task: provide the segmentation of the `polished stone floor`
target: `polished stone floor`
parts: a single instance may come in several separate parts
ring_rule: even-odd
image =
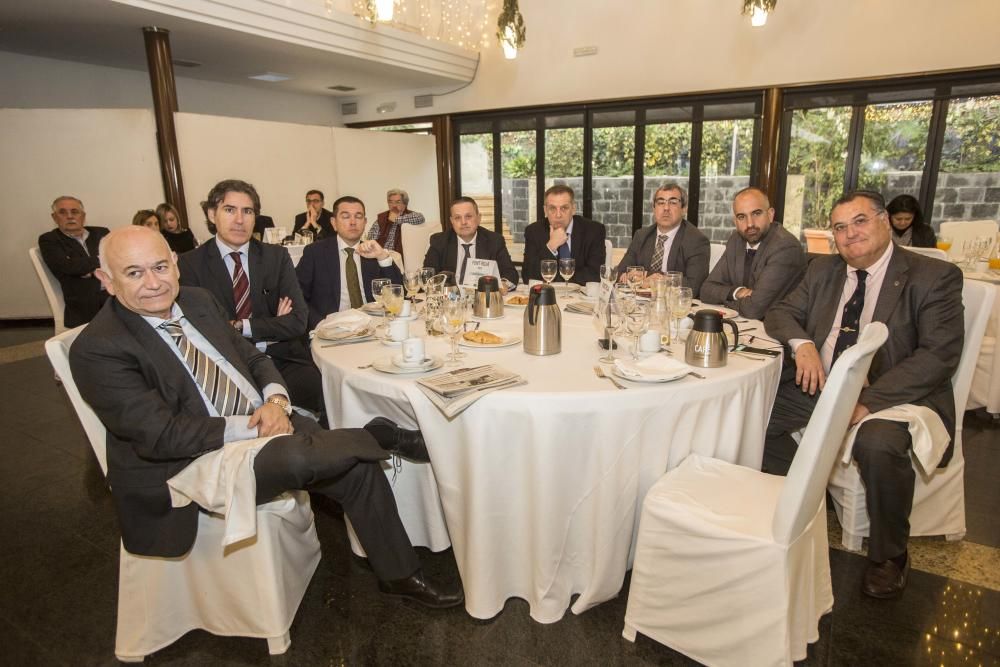
[[[0,441],[0,535],[0,665],[113,665],[119,537],[110,498],[88,443],[67,401],[37,347],[0,360],[0,413],[4,434]],[[146,660],[149,665],[486,665],[683,665],[696,663],[642,636],[634,645],[620,638],[629,580],[618,597],[577,617],[570,613],[558,623],[543,626],[531,620],[525,602],[511,599],[502,613],[489,621],[472,620],[462,609],[434,612],[378,594],[374,576],[349,555],[342,515],[327,503],[313,502],[324,555],[292,628],[292,646],[284,656],[269,657],[263,640],[217,637],[196,630]],[[863,556],[830,549],[836,608],[820,622],[820,636],[804,665],[1000,665],[1000,452],[1000,427],[986,416],[969,413],[965,420],[969,533],[964,544],[951,544],[930,537],[911,542],[917,564],[904,597],[887,603],[866,599],[859,590],[865,562]],[[452,553],[433,554],[421,549],[426,570],[442,578],[458,578]],[[46,329],[11,331],[0,326],[0,348],[19,348],[45,336]]]

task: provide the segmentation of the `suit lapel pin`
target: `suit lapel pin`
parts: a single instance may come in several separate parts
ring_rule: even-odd
[[[897,287],[900,285],[900,281],[898,280],[897,279],[894,283],[894,286]]]

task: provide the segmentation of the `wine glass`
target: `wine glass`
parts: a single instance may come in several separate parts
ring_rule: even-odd
[[[947,253],[950,251],[953,242],[951,236],[939,236],[936,243],[936,247],[941,250]]]
[[[646,270],[644,266],[628,266],[626,274],[626,279],[631,290],[632,294],[636,294],[646,275]]]
[[[668,288],[675,287],[679,287],[683,286],[683,273],[678,271],[668,271],[662,275],[666,281],[666,285]]]
[[[382,287],[382,303],[388,317],[390,323],[398,316],[402,309],[403,299],[403,286],[399,285],[391,284]]]
[[[675,326],[675,334],[679,339],[680,329],[680,320],[689,314],[693,297],[692,289],[688,287],[679,287],[672,290],[670,307]]]
[[[376,333],[380,330],[384,329],[386,325],[385,322],[386,320],[384,306],[382,299],[382,290],[384,286],[391,285],[391,279],[385,278],[376,278],[371,281],[371,291],[374,301],[382,307],[381,319],[380,323],[376,328]]]
[[[542,280],[547,284],[551,283],[554,279],[557,273],[557,261],[554,259],[544,259],[546,260],[541,260],[540,269]]]
[[[568,284],[569,279],[575,274],[575,260],[571,258],[563,258],[558,260],[558,267],[559,273],[563,278],[565,283]]]
[[[649,312],[646,304],[635,302],[633,307],[625,316],[625,325],[627,333],[632,337],[632,357],[634,361],[639,359],[638,350],[639,339],[648,328],[648,320]]]
[[[621,310],[618,304],[613,299],[609,304],[605,314],[604,331],[605,338],[608,342],[606,354],[599,359],[600,362],[609,363],[614,363],[615,359],[614,354],[614,336],[621,328],[623,320]]]
[[[467,314],[465,300],[461,298],[453,300],[446,297],[442,300],[438,321],[441,328],[450,338],[451,346],[451,352],[447,359],[449,365],[456,365],[461,357],[457,345],[458,336],[464,329]]]
[[[428,283],[430,282],[431,278],[435,275],[436,271],[433,267],[423,267],[418,271],[420,282],[420,288],[426,291]]]
[[[417,271],[409,271],[404,274],[404,285],[407,297],[412,303],[421,286],[420,273]]]

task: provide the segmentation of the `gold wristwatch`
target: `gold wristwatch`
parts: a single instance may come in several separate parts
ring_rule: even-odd
[[[285,412],[286,416],[291,416],[292,412],[291,402],[284,396],[276,394],[269,397],[266,402],[277,405]]]

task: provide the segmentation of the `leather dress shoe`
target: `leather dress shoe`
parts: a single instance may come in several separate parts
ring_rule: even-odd
[[[418,569],[415,573],[408,578],[390,581],[379,581],[379,591],[389,595],[410,599],[427,607],[439,609],[452,607],[460,605],[464,602],[464,593],[460,585],[457,590],[445,591],[425,577],[422,570]]]
[[[369,432],[383,449],[408,459],[420,462],[429,462],[430,460],[422,434],[419,430],[411,430],[400,428],[395,422],[383,417],[377,417],[364,426],[365,430]]]
[[[871,597],[882,599],[888,599],[898,597],[903,591],[906,586],[910,565],[908,556],[902,568],[892,560],[888,560],[882,563],[870,563],[865,573],[862,589],[863,593]]]

